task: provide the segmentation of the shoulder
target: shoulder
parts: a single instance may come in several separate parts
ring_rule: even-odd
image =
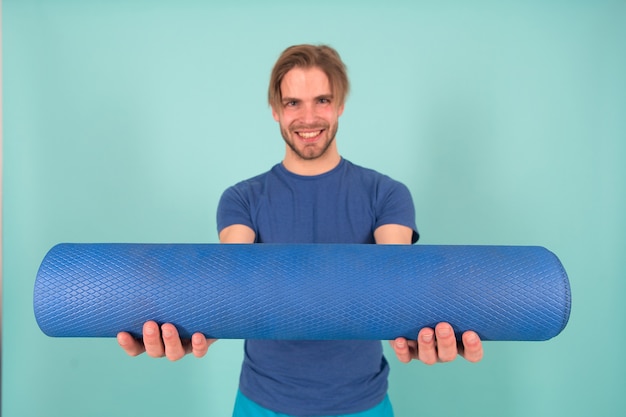
[[[265,188],[267,183],[275,176],[276,166],[268,171],[247,179],[241,181],[229,187],[224,191],[224,195],[253,195],[262,193]]]
[[[376,170],[358,165],[346,160],[345,162],[347,175],[351,177],[352,179],[361,181],[366,185],[380,189],[388,190],[399,189],[407,189],[405,185],[399,181],[396,180],[387,175]]]
[[[415,243],[418,240],[419,236],[415,222],[415,209],[412,197],[409,189],[405,184],[375,170],[349,163],[349,169],[354,171],[355,175],[359,176],[365,184],[371,194],[372,201],[376,219],[375,221],[374,230],[386,225],[398,225],[407,227],[412,230],[411,243]]]
[[[236,224],[247,226],[251,229],[255,230],[255,224],[253,218],[266,191],[268,179],[272,174],[273,169],[266,172],[239,182],[227,188],[222,194],[217,207],[217,218],[218,234],[228,226]]]

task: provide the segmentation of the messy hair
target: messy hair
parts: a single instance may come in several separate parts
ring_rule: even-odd
[[[325,45],[315,45],[303,44],[289,47],[285,49],[275,64],[271,74],[268,93],[268,102],[273,108],[278,109],[282,101],[281,84],[284,77],[292,68],[311,68],[316,67],[321,69],[325,73],[328,78],[335,101],[340,105],[344,104],[349,91],[349,82],[346,67],[336,50],[329,46]]]

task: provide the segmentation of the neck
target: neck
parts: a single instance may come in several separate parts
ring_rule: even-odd
[[[330,171],[336,167],[341,162],[341,157],[337,150],[335,142],[327,150],[325,153],[317,158],[308,160],[302,158],[297,155],[286,145],[286,154],[282,163],[287,170],[295,174],[305,176],[310,176],[319,175]]]

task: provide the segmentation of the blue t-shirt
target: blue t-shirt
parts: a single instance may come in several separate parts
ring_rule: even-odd
[[[360,167],[342,159],[338,166],[326,173],[315,176],[300,176],[286,170],[282,164],[277,164],[268,172],[239,183],[225,191],[218,206],[217,223],[219,231],[230,225],[243,224],[255,231],[257,243],[375,243],[373,232],[380,226],[387,224],[400,224],[413,229],[413,243],[418,239],[413,202],[409,190],[402,184],[373,170]],[[293,341],[247,340],[240,381],[240,389],[243,394],[264,407],[282,413],[304,416],[313,416],[355,413],[373,407],[383,400],[386,394],[389,368],[380,341]]]

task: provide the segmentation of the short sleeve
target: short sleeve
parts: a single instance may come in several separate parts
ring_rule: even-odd
[[[416,226],[415,215],[415,209],[412,197],[408,188],[403,184],[388,177],[383,177],[378,188],[376,206],[376,216],[375,229],[386,224],[399,224],[408,227],[413,230],[412,243],[416,243],[419,238],[419,233]]]
[[[232,225],[237,224],[245,225],[254,230],[254,227],[251,216],[251,207],[249,199],[247,197],[243,186],[240,183],[239,186],[232,186],[225,190],[220,199],[217,210],[217,224],[218,234],[225,228]]]

